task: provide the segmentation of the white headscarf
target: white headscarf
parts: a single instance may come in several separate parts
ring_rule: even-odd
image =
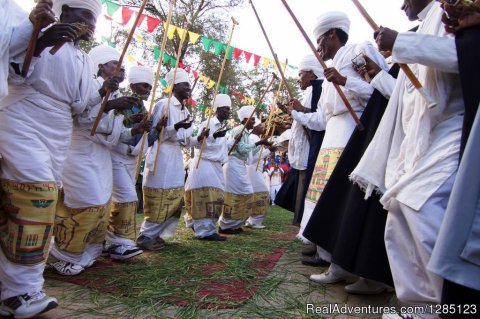
[[[220,107],[231,107],[231,100],[229,96],[225,94],[218,94],[215,99],[215,102],[213,106],[213,110],[214,112]]]
[[[318,79],[322,79],[324,78],[323,69],[320,63],[314,54],[309,54],[304,57],[300,62],[299,67],[298,65],[299,71],[311,71],[316,75]]]
[[[252,113],[254,111],[255,107],[250,105],[245,105],[247,106],[242,106],[237,112],[240,122],[241,122],[245,119],[248,119]]]
[[[128,80],[130,84],[145,83],[152,85],[153,85],[154,77],[154,73],[149,67],[143,66],[134,66],[129,69],[128,76]]]
[[[183,83],[181,82],[186,82],[190,83],[189,79],[188,74],[185,70],[181,68],[177,68],[175,79],[175,83],[173,84]],[[173,81],[173,77],[175,70],[175,68],[173,68],[166,74],[165,79],[170,87]]]
[[[112,61],[119,61],[120,57],[120,53],[114,48],[106,45],[99,45],[99,46],[92,48],[88,55],[91,59],[93,63],[94,69],[94,74],[97,74],[99,70],[98,65],[102,65]]]
[[[53,0],[53,5],[52,9],[57,17],[60,17],[62,10],[62,5],[66,5],[72,8],[79,8],[86,9],[90,11],[98,18],[102,11],[102,5],[100,0]]]
[[[328,31],[337,28],[343,31],[348,34],[350,27],[350,21],[348,17],[345,13],[337,11],[331,11],[325,13],[318,17],[313,32],[316,40],[317,39]]]

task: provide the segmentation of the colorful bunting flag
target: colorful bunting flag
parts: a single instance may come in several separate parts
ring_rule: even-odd
[[[107,13],[110,17],[111,16],[119,9],[120,9],[121,5],[115,3],[107,0],[105,3],[106,3],[107,7]]]
[[[211,44],[213,40],[213,39],[208,38],[206,37],[202,37],[202,43],[204,50],[204,51],[208,52],[210,49]]]
[[[134,11],[126,7],[122,7],[122,20],[121,24],[122,26],[126,26],[134,12]]]
[[[189,39],[192,44],[195,44],[198,40],[200,36],[199,34],[189,31],[188,34],[189,32]]]
[[[150,33],[152,33],[155,29],[161,22],[159,19],[148,16],[147,17],[147,31]]]

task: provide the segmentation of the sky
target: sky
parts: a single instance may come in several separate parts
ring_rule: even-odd
[[[289,64],[297,65],[303,56],[312,52],[280,0],[253,0],[254,4],[261,19],[274,49],[282,63],[288,58]],[[358,43],[368,40],[373,42],[372,30],[357,10],[351,0],[287,0],[289,5],[313,41],[312,31],[314,27],[316,18],[323,13],[334,10],[346,12],[351,20],[349,39],[349,43]],[[248,0],[245,1],[242,7],[226,13],[238,19],[239,23],[234,32],[232,46],[263,56],[272,57],[269,49]],[[405,31],[414,26],[400,9],[403,0],[360,0],[363,5],[375,21],[380,25],[386,26],[399,31]],[[28,11],[34,6],[33,0],[15,0],[21,7]]]

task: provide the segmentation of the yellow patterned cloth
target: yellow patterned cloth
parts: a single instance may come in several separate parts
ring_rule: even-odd
[[[205,218],[218,219],[222,211],[223,206],[224,202],[224,194],[223,190],[213,187],[202,187],[204,188],[193,189],[185,192],[185,199],[186,215],[188,220],[192,219],[203,219]]]
[[[110,214],[110,202],[104,205],[84,208],[70,208],[66,206],[63,201],[59,199],[55,220],[54,234],[56,247],[60,250],[69,253],[76,254],[80,254],[84,252],[88,244],[104,242]]]
[[[317,203],[334,169],[342,153],[344,148],[324,148],[326,149],[321,149],[318,155],[314,170],[310,184],[307,193],[306,200]]]
[[[24,183],[6,180],[1,180],[0,221],[0,243],[5,256],[13,263],[25,265],[31,265],[40,263],[46,260],[52,231],[58,195],[58,191],[55,182],[46,182]]]
[[[182,200],[184,196],[184,187],[168,189],[159,189],[143,187],[144,213],[144,220],[150,222],[160,224],[172,217],[180,217]]]
[[[253,194],[253,203],[251,212],[251,216],[267,215],[265,214],[267,213],[269,206],[269,193],[267,192],[258,192]]]
[[[224,195],[224,200],[223,213],[222,211],[223,218],[230,220],[244,220],[248,218],[251,214],[253,205],[253,194],[243,195],[236,194],[225,192]]]
[[[134,201],[135,202],[119,203],[113,202],[112,207],[110,214],[110,218],[108,228],[109,231],[119,237],[135,240],[136,235],[135,222],[135,215],[137,210],[138,202]]]

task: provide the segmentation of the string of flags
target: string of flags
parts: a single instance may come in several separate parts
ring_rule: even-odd
[[[227,55],[227,59],[235,58],[237,61],[243,55],[247,64],[252,61],[254,67],[261,65],[264,67],[268,68],[272,66],[276,67],[274,60],[268,57],[258,55],[254,53],[231,46]],[[207,37],[188,30],[189,40],[192,44],[201,43],[204,51],[209,52],[213,47],[213,53],[218,56],[227,50],[227,44]],[[106,19],[113,20],[112,16],[119,10],[121,9],[121,22],[114,21],[125,27],[136,12],[128,7],[109,0],[101,0],[102,4],[106,5],[107,12]],[[137,25],[141,25],[146,20],[147,30],[150,34],[163,22],[159,19],[145,14],[142,14]],[[185,30],[175,25],[170,25],[168,35],[167,35],[170,40],[174,38],[175,32],[182,36]],[[141,35],[135,35],[136,39],[140,42],[145,41]],[[299,68],[289,64],[288,67],[295,70]],[[284,62],[281,67],[285,67]]]

